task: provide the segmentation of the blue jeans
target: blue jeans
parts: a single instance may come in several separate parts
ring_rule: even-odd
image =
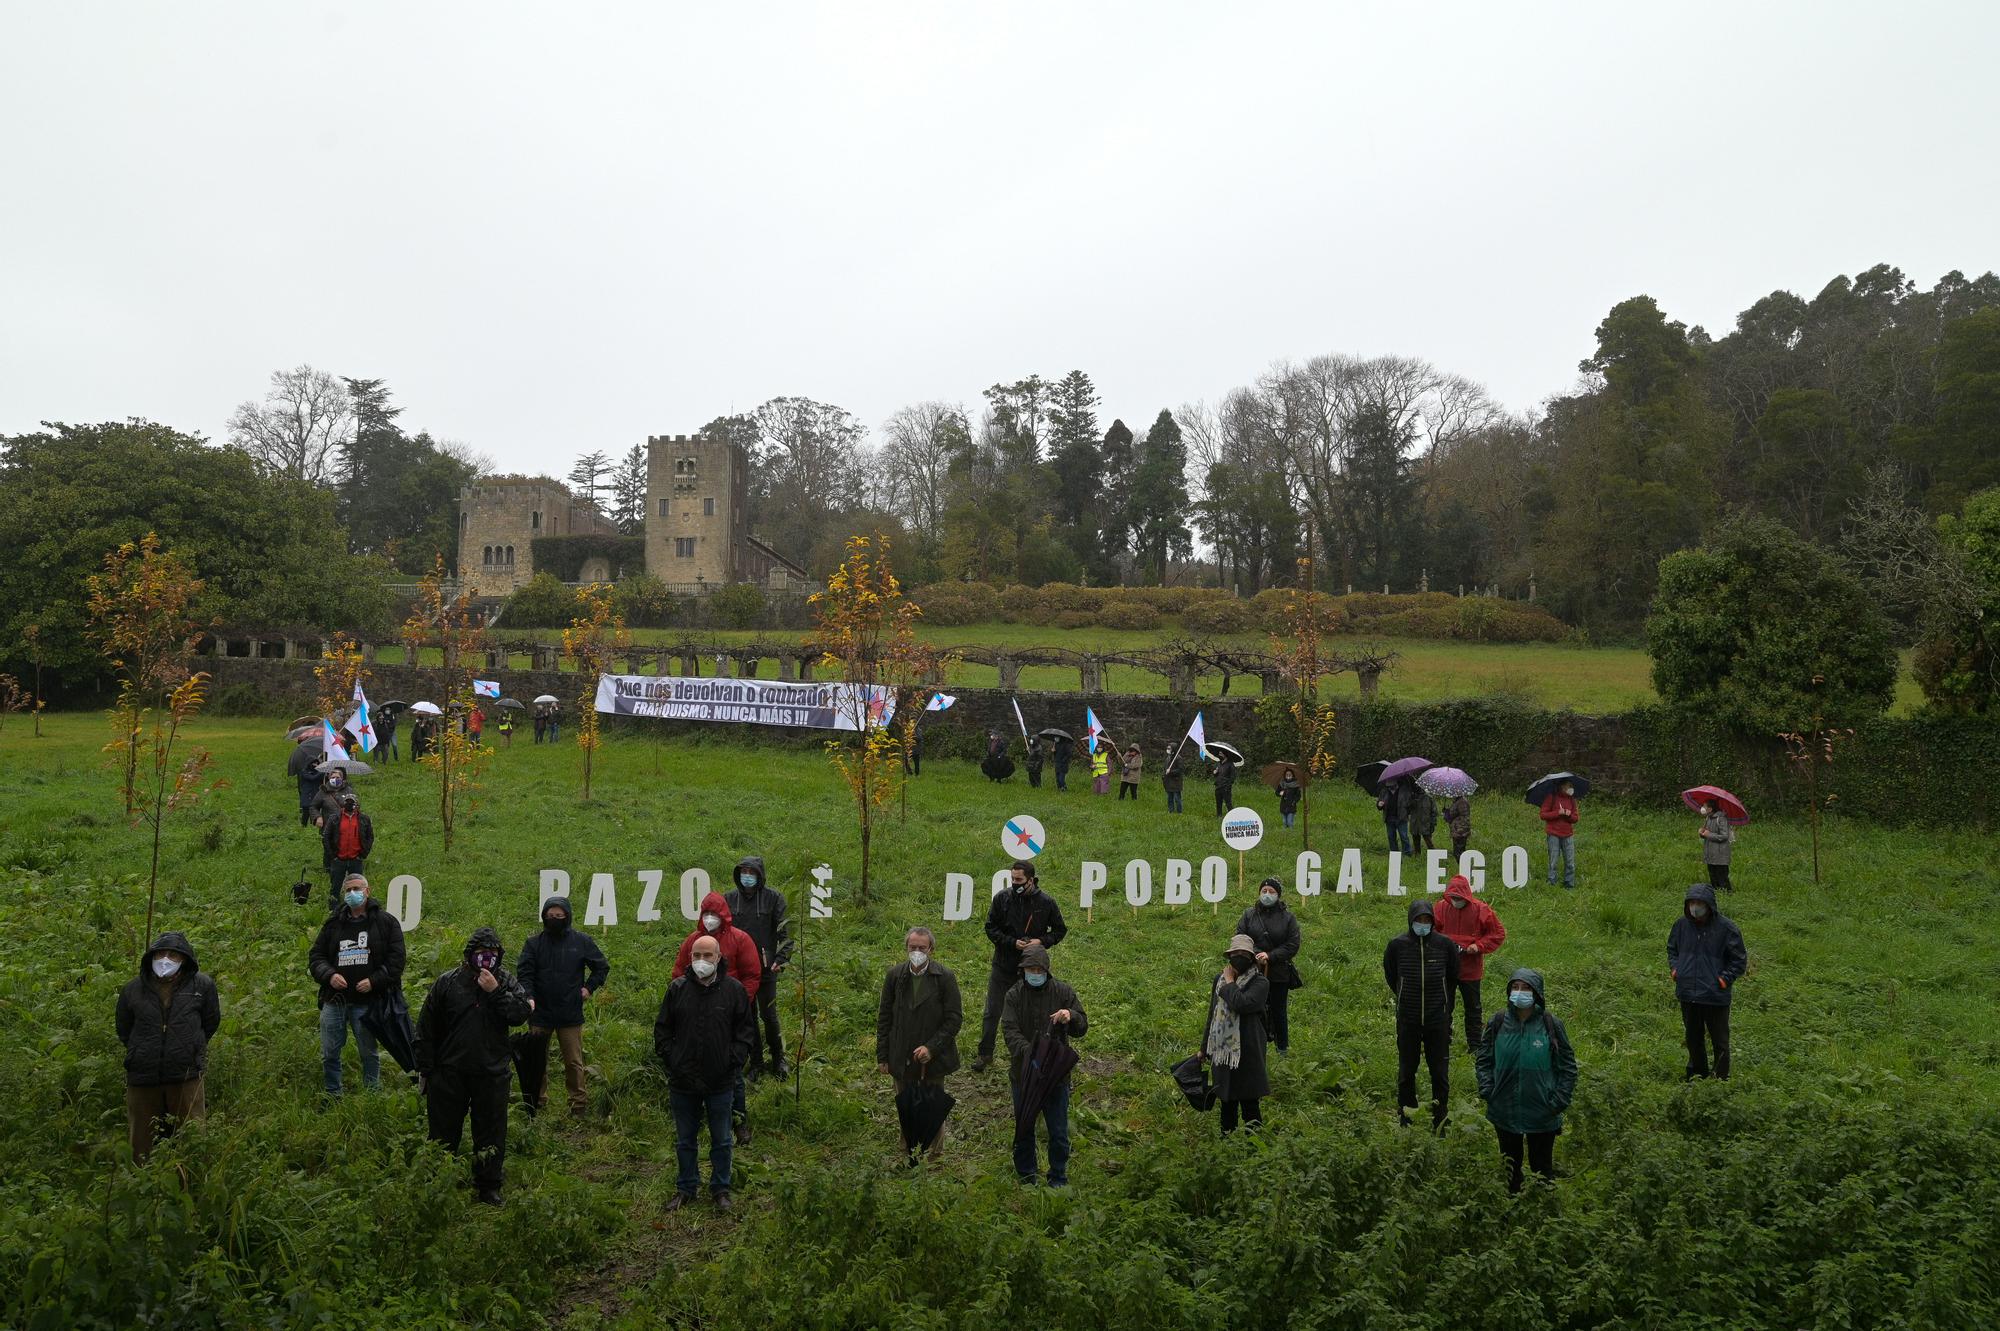
[[[1558,863],[1564,867],[1564,886],[1572,888],[1576,887],[1577,875],[1573,837],[1563,837],[1548,835],[1548,866],[1547,881],[1551,886],[1558,882]]]
[[[1384,821],[1387,834],[1388,848],[1391,852],[1399,851],[1406,855],[1414,853],[1414,845],[1407,821]]]
[[[1296,817],[1296,811],[1288,811],[1282,813],[1283,826],[1288,829],[1294,826],[1294,821]]]
[[[1178,813],[1183,812],[1183,791],[1169,791],[1166,796],[1167,808],[1170,813]]]
[[[361,1021],[362,1006],[327,1002],[319,1011],[323,1072],[323,1087],[328,1095],[339,1095],[342,1090],[342,1058],[348,1031],[352,1029],[361,1061],[363,1084],[369,1090],[379,1089],[380,1081],[378,1047],[374,1036]]]
[[[1041,1117],[1048,1130],[1048,1184],[1059,1187],[1067,1185],[1067,1165],[1070,1155],[1068,1116],[1071,1081],[1066,1080],[1051,1092],[1041,1111]],[[1014,1161],[1018,1176],[1025,1183],[1035,1183],[1037,1176],[1037,1146],[1032,1123],[1025,1134],[1017,1133],[1014,1143]],[[1012,1099],[1018,1116],[1021,1095],[1019,1084],[1010,1083]]]
[[[718,1194],[730,1190],[733,1141],[730,1119],[733,1091],[726,1089],[708,1096],[670,1091],[670,1103],[676,1127],[677,1190],[684,1196],[693,1197],[700,1187],[697,1140],[705,1118],[710,1140],[710,1194]]]

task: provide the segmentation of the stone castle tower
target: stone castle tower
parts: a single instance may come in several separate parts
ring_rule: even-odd
[[[615,534],[616,530],[591,501],[575,497],[566,485],[546,478],[486,477],[460,490],[458,575],[484,595],[506,595],[534,577],[532,542],[536,537],[593,534]]]
[[[645,529],[647,570],[669,584],[725,585],[745,579],[735,534],[743,531],[748,485],[747,460],[741,448],[701,436],[676,435],[648,437],[648,508]]]

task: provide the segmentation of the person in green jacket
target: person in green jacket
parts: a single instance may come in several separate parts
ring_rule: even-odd
[[[1510,1168],[1509,1192],[1520,1191],[1524,1150],[1530,1166],[1542,1177],[1553,1179],[1553,1147],[1576,1086],[1579,1066],[1562,1022],[1548,1012],[1542,973],[1529,967],[1515,970],[1509,982],[1507,1007],[1491,1019],[1476,1055],[1477,1087]]]

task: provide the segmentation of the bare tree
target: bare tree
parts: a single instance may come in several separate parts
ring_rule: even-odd
[[[345,384],[337,377],[303,365],[293,369],[272,372],[270,388],[262,402],[242,402],[229,419],[230,440],[271,472],[288,475],[315,485],[328,485],[331,460],[352,438],[355,420],[352,402]]]
[[[911,404],[896,411],[882,427],[881,466],[881,507],[902,517],[909,528],[927,541],[934,542],[942,538],[951,463],[963,454],[969,440],[969,428],[963,406],[934,400]]]

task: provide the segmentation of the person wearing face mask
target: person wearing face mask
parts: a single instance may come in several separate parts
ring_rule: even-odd
[[[705,936],[714,939],[726,964],[728,975],[741,985],[752,1002],[756,1002],[764,981],[760,951],[755,941],[743,930],[735,926],[731,908],[722,894],[711,891],[703,898],[698,926],[682,943],[672,972],[675,979],[687,973],[695,944]],[[734,1093],[735,1145],[748,1145],[752,1136],[747,1119],[747,1090],[740,1079]]]
[[[287,774],[296,779],[299,809],[299,822],[302,827],[311,825],[318,794],[323,778],[320,761],[323,751],[319,746],[314,735],[309,735],[297,742],[288,760]]]
[[[527,1113],[533,1118],[547,1102],[547,1059],[551,1037],[555,1037],[563,1063],[570,1113],[580,1117],[588,1107],[581,1039],[588,1000],[605,986],[610,967],[594,937],[574,928],[570,900],[565,896],[553,896],[542,905],[542,930],[525,942],[517,964],[517,976],[534,1009],[527,1031],[513,1040],[513,1059]]]
[[[1465,1029],[1468,1051],[1477,1053],[1483,1032],[1482,987],[1485,957],[1505,943],[1506,930],[1491,907],[1471,893],[1469,879],[1462,874],[1452,876],[1436,915],[1437,929],[1460,947],[1460,965],[1457,995],[1465,1010]]]
[[[1283,770],[1276,789],[1283,826],[1288,829],[1294,826],[1302,795],[1302,786],[1295,768],[1287,766]]]
[[[158,1136],[169,1135],[177,1123],[205,1116],[204,1078],[207,1046],[220,1024],[219,994],[212,978],[199,969],[194,951],[183,933],[164,931],[141,959],[138,975],[122,987],[115,1008],[116,1032],[126,1051],[124,1060],[129,1143],[135,1163],[145,1162]]]
[[[1050,757],[1057,791],[1066,791],[1067,774],[1074,754],[1074,741],[1066,739],[1058,740],[1050,738],[1051,753]]]
[[[373,835],[372,822],[367,814],[359,811],[357,798],[351,788],[342,788],[338,798],[338,812],[322,824],[323,864],[329,873],[332,904],[336,905],[347,876],[364,874],[366,860],[372,851]]]
[[[1454,866],[1460,865],[1469,846],[1472,829],[1471,808],[1468,796],[1461,794],[1454,797],[1444,808],[1443,817],[1451,839],[1451,861]]]
[[[1562,1022],[1548,1011],[1543,977],[1538,970],[1524,968],[1515,970],[1509,982],[1507,1009],[1493,1016],[1476,1051],[1477,1087],[1510,1168],[1509,1191],[1521,1190],[1524,1152],[1530,1167],[1544,1179],[1553,1179],[1553,1147],[1578,1080],[1578,1063]]]
[[[753,1080],[767,1070],[763,1051],[769,1047],[768,1071],[774,1078],[783,1079],[787,1074],[777,1002],[779,986],[776,980],[788,964],[793,951],[786,896],[768,885],[763,857],[751,855],[740,860],[734,869],[735,885],[724,897],[734,924],[751,938],[758,950],[761,970],[760,981],[754,996],[760,1023],[760,1039],[753,1049],[746,1075]]]
[[[1137,802],[1144,758],[1138,744],[1128,744],[1122,756],[1118,797],[1120,801],[1129,798]]]
[[[340,814],[343,799],[353,793],[344,768],[323,766],[321,781],[315,793],[311,810],[311,825],[318,831]]]
[[[1573,890],[1577,884],[1576,858],[1574,844],[1574,829],[1579,817],[1579,807],[1573,783],[1565,781],[1541,803],[1539,816],[1545,825],[1548,847],[1548,885],[1557,885],[1558,864],[1563,868],[1563,887]]]
[[[994,948],[982,1018],[981,1034],[973,1071],[984,1071],[991,1063],[1004,999],[1020,978],[1023,953],[1031,946],[1054,947],[1066,936],[1067,927],[1056,900],[1040,890],[1032,860],[1016,860],[1011,867],[1009,889],[992,898],[984,929]]]
[[[463,950],[462,963],[435,981],[423,1004],[415,1029],[415,1057],[427,1108],[429,1138],[457,1152],[469,1113],[474,1150],[473,1177],[480,1202],[501,1205],[511,1072],[509,1028],[527,1022],[534,1008],[517,978],[502,966],[505,951],[497,931],[484,925],[473,932]]]
[[[357,873],[344,880],[342,901],[322,925],[308,956],[309,971],[319,986],[319,1009],[324,1091],[329,1097],[342,1094],[342,1056],[350,1029],[360,1056],[364,1087],[379,1090],[379,1054],[375,1038],[361,1018],[374,999],[400,986],[405,963],[405,941],[399,919],[374,899],[368,881]]]
[[[1069,1041],[1081,1038],[1087,1031],[1088,1019],[1072,986],[1050,975],[1050,953],[1039,942],[1022,949],[1020,978],[1007,992],[1003,1002],[1002,1027],[1010,1059],[1010,1089],[1018,1109],[1035,1047],[1044,1032],[1057,1028]],[[1070,1145],[1068,1122],[1071,1079],[1067,1077],[1050,1091],[1040,1113],[1048,1135],[1048,1184],[1052,1187],[1066,1187]],[[1032,1185],[1037,1179],[1037,1146],[1032,1131],[1014,1137],[1014,1163],[1021,1182]]]
[[[961,991],[953,973],[935,960],[935,937],[930,929],[918,925],[905,935],[906,959],[887,969],[881,991],[876,1030],[877,1071],[892,1078],[897,1092],[914,1080],[937,1085],[960,1067],[957,1038],[963,1019]],[[933,1159],[940,1153],[946,1136],[942,1128],[927,1148]],[[901,1141],[905,1154],[924,1145]]]
[[[719,1210],[731,1208],[733,1145],[730,1127],[733,1100],[756,1037],[753,999],[730,970],[727,954],[715,934],[702,934],[692,942],[688,969],[668,984],[654,1024],[654,1048],[666,1071],[676,1132],[677,1188],[666,1209],[675,1211],[694,1201],[700,1186],[698,1140],[704,1123],[708,1129],[711,1197]]]
[[[1715,800],[1707,800],[1702,805],[1703,823],[1698,832],[1703,844],[1703,857],[1711,886],[1724,890],[1734,890],[1730,878],[1730,862],[1736,830]]]
[[[1410,1110],[1418,1106],[1415,1073],[1420,1057],[1430,1070],[1433,1129],[1441,1133],[1448,1113],[1451,1012],[1459,976],[1459,948],[1449,937],[1435,930],[1434,910],[1429,901],[1420,899],[1409,905],[1409,930],[1391,939],[1382,958],[1385,981],[1395,995],[1396,1030],[1399,1062],[1398,1079],[1399,1121],[1408,1126]]]
[[[1269,993],[1263,1024],[1268,1038],[1282,1055],[1288,1049],[1288,994],[1303,983],[1294,961],[1302,943],[1298,919],[1282,901],[1282,882],[1276,877],[1266,877],[1260,885],[1257,903],[1243,912],[1234,932],[1252,939],[1254,959],[1268,975]]]
[[[1183,812],[1183,799],[1185,774],[1180,755],[1177,750],[1169,756],[1162,778],[1168,812],[1178,814]]]
[[[1264,1047],[1267,1041],[1264,1018],[1273,986],[1257,962],[1257,945],[1247,933],[1237,933],[1226,950],[1226,966],[1212,981],[1202,1052],[1203,1061],[1208,1064],[1221,1114],[1221,1130],[1224,1136],[1234,1131],[1240,1118],[1245,1127],[1261,1126],[1260,1100],[1270,1092]]]
[[[1729,1016],[1734,986],[1747,969],[1747,951],[1738,925],[1718,912],[1714,888],[1707,884],[1695,884],[1686,889],[1683,914],[1671,928],[1667,945],[1668,961],[1682,1013],[1688,1058],[1685,1079],[1713,1076],[1725,1080],[1730,1076]],[[1708,1047],[1712,1045],[1714,1056],[1712,1074]]]

